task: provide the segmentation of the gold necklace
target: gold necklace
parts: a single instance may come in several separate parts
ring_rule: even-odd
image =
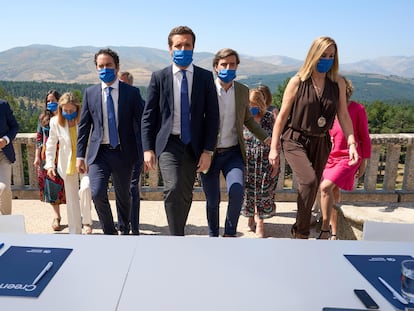
[[[323,88],[319,87],[317,83],[315,81],[311,75],[311,77],[312,83],[315,90],[317,96],[319,100],[321,99],[323,92]]]
[[[323,114],[323,104],[321,100],[324,88],[324,83],[323,81],[323,86],[322,88],[317,85],[312,76],[311,75],[312,83],[314,88],[320,104],[320,116],[317,120],[317,124],[319,128],[324,128],[327,122],[326,119]]]

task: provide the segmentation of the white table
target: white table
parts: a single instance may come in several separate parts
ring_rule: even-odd
[[[121,311],[132,310],[209,310],[242,310],[318,311],[327,306],[332,306],[365,309],[353,292],[355,288],[366,289],[383,311],[394,309],[347,260],[343,254],[389,254],[414,255],[414,243],[353,241],[292,240],[288,239],[245,239],[184,237],[159,237],[141,236],[137,241],[136,253],[133,259],[117,309]]]
[[[41,246],[73,248],[73,252],[38,298],[0,296],[0,310],[57,310],[62,311],[71,310],[184,310],[198,311],[209,310],[250,311],[254,310],[319,311],[325,306],[333,306],[364,309],[362,305],[353,293],[354,288],[366,289],[379,305],[381,311],[394,309],[346,259],[342,254],[389,254],[414,255],[414,242],[337,241],[274,239],[249,239],[149,236],[134,237],[94,235],[90,236],[61,234],[41,235],[1,234],[0,241],[6,243],[0,254],[10,245],[23,246]]]
[[[67,311],[82,310],[116,310],[117,305],[136,245],[136,239],[130,237],[95,235],[91,236],[81,235],[55,234],[0,234],[0,242],[5,242],[5,247],[0,250],[0,255],[11,245],[17,246],[52,247],[73,248],[72,252],[56,274],[38,298],[20,297],[10,297],[0,296],[0,310],[37,310],[41,311],[52,310]]]

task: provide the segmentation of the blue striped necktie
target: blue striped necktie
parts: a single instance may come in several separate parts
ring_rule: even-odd
[[[185,70],[181,70],[183,76],[181,86],[181,139],[184,144],[189,144],[191,140],[190,119],[190,109],[189,100],[188,87],[188,83]]]
[[[112,148],[116,148],[119,144],[118,140],[118,136],[116,122],[115,112],[114,107],[114,103],[111,95],[112,87],[107,87],[106,90],[107,112],[108,120],[109,140],[110,144]]]

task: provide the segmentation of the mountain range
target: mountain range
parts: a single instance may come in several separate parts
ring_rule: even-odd
[[[93,59],[99,48],[91,46],[83,46],[66,48],[49,45],[30,45],[23,47],[18,47],[0,52],[0,80],[19,81],[50,81],[68,83],[94,83],[98,82]],[[130,71],[134,76],[134,85],[146,86],[153,71],[163,68],[171,63],[171,58],[167,50],[144,47],[134,47],[116,46],[112,48],[120,55],[120,70]],[[410,81],[414,80],[414,57],[390,56],[340,65],[341,71],[345,74],[349,73],[356,74],[374,74],[388,76],[397,76]],[[263,76],[293,72],[300,67],[303,61],[285,56],[277,56],[257,57],[240,54],[241,61],[237,73],[240,80],[249,78],[253,76]],[[212,60],[215,54],[207,52],[195,52],[194,57],[194,63],[208,69],[212,69]]]

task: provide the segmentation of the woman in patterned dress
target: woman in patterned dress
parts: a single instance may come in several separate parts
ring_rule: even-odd
[[[249,217],[249,226],[250,230],[255,231],[257,237],[261,238],[264,237],[264,219],[275,216],[276,208],[274,200],[274,195],[278,179],[278,175],[271,177],[272,168],[268,160],[268,155],[271,147],[257,139],[246,127],[244,130],[244,136],[246,144],[246,161],[245,176],[246,176],[244,201],[241,213],[244,216]],[[257,89],[252,89],[249,96],[251,112],[255,119],[268,134],[271,135],[274,123],[274,114],[268,111],[263,93]]]
[[[38,182],[40,193],[40,200],[51,204],[54,215],[52,223],[52,229],[55,231],[60,231],[63,229],[60,224],[61,219],[60,208],[60,204],[65,204],[66,202],[64,188],[64,183],[61,177],[58,175],[52,179],[47,176],[47,170],[44,169],[45,161],[45,153],[46,143],[49,136],[49,122],[52,116],[56,114],[58,106],[58,102],[60,95],[56,90],[50,90],[47,94],[45,100],[45,105],[43,113],[39,117],[39,119],[36,136],[36,148],[34,165],[37,169],[38,175]]]

